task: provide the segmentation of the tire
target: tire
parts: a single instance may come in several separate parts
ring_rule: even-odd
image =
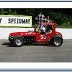
[[[60,37],[55,37],[51,39],[49,44],[57,47],[61,46],[63,43],[63,39]],[[58,45],[57,43],[58,41]],[[56,41],[57,41],[57,42],[56,43]]]
[[[57,37],[53,38],[53,45],[57,47],[61,46],[63,43],[63,39],[60,37]]]
[[[23,38],[21,37],[15,37],[14,41],[14,45],[17,47],[21,47],[23,44]]]

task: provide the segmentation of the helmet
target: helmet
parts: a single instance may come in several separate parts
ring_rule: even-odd
[[[41,25],[40,29],[42,30],[40,31],[46,32],[46,27],[43,25]]]

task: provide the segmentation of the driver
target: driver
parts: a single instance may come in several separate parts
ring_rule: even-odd
[[[38,25],[35,30],[37,32],[41,32],[39,33],[45,34],[46,30],[46,27],[43,25]]]
[[[41,25],[40,29],[42,34],[45,34],[46,30],[46,27],[43,25]]]

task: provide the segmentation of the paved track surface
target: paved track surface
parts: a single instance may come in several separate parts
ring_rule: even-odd
[[[58,47],[49,46],[41,45],[25,45],[21,47],[12,47],[8,41],[9,40],[0,40],[0,62],[72,62],[72,40],[64,40],[64,42],[62,46]]]

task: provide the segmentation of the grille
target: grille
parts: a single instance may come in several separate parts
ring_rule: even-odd
[[[28,36],[24,37],[24,42],[28,42],[29,44],[31,42],[32,43],[36,41],[36,37],[32,36]]]

